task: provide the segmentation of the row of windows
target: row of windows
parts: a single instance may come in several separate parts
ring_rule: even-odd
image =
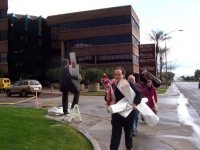
[[[139,64],[139,60],[138,56],[137,56],[134,54],[115,54],[111,55],[98,55],[97,54],[96,59],[95,61],[95,56],[87,56],[77,57],[77,60],[78,64],[94,64],[109,63],[127,62],[132,62],[136,64]]]
[[[126,16],[119,16],[113,17],[101,18],[86,20],[70,22],[61,23],[59,26],[52,26],[51,28],[51,32],[53,35],[57,35],[58,33],[58,31],[65,30],[81,29],[86,28],[98,27],[105,26],[117,25],[128,24],[132,24],[133,26],[137,31],[139,34],[139,26],[133,17],[134,16],[128,15],[124,15]]]
[[[0,53],[0,62],[2,63],[3,62],[7,62],[7,53]]]
[[[0,41],[4,41],[7,40],[7,31],[0,31]]]
[[[3,9],[1,10],[0,11],[0,19],[7,19],[7,9]]]
[[[83,38],[71,40],[71,47],[81,47],[85,46],[102,45],[114,44],[127,43],[133,43],[137,48],[139,44],[139,41],[135,38],[136,37],[130,34],[125,34],[123,35],[119,35],[105,36],[93,37],[87,38]],[[68,45],[68,41],[67,40],[66,45]],[[68,46],[67,48],[69,48]]]

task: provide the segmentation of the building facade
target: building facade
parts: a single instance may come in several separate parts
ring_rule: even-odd
[[[132,5],[94,10],[49,16],[45,19],[40,16],[40,17],[25,15],[11,14],[7,14],[8,4],[8,0],[0,0],[0,67],[3,71],[5,75],[11,78],[11,80],[18,80],[25,77],[39,79],[40,81],[45,80],[47,70],[50,69],[60,67],[60,59],[69,58],[69,52],[75,52],[77,61],[78,64],[85,70],[92,68],[98,68],[102,70],[109,68],[114,68],[120,66],[124,68],[128,74],[133,74],[137,77],[139,74],[139,56],[140,30],[139,19],[131,6]]]
[[[12,13],[8,15],[8,55],[9,53],[8,58],[9,65],[8,63],[9,77],[13,80],[18,80],[22,78],[34,78],[40,80],[45,76],[45,72],[48,71],[46,67],[50,57],[48,52],[46,51],[50,49],[50,45],[48,49],[48,37],[50,37],[50,35],[48,35],[48,28],[46,24],[46,20],[40,16],[40,17],[25,15],[16,15]]]
[[[64,58],[69,58],[69,52],[75,52],[78,64],[85,70],[92,68],[98,68],[104,70],[108,68],[114,68],[120,66],[124,68],[127,72],[127,74],[134,74],[137,76],[139,73],[139,49],[138,47],[140,43],[140,32],[139,19],[133,9],[130,5],[127,6],[117,7],[94,10],[72,13],[58,15],[52,16],[48,16],[46,20],[48,25],[51,29],[51,40],[52,54],[51,60],[52,66],[60,66],[60,60]]]
[[[6,77],[8,74],[8,64],[7,60],[8,50],[8,42],[7,38],[8,26],[7,11],[8,7],[8,0],[0,0],[0,67]]]

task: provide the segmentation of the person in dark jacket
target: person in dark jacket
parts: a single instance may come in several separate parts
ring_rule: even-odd
[[[111,115],[112,132],[110,146],[110,150],[118,150],[120,142],[122,132],[122,128],[124,128],[125,138],[125,143],[127,150],[131,150],[132,148],[132,129],[134,118],[133,119],[134,111],[131,111],[131,112],[126,118],[122,116],[118,113],[115,113]],[[133,110],[135,110],[137,105],[141,102],[142,97],[142,93],[141,92],[136,85],[135,86],[132,82],[128,81],[130,85],[130,86],[136,94],[136,95],[133,100],[132,107],[133,105]],[[117,81],[119,84],[119,81],[125,77],[125,70],[121,67],[117,67],[116,69],[115,67],[114,77]],[[116,99],[116,102],[120,101],[121,99],[125,97],[120,91],[118,88],[113,88]]]
[[[62,93],[62,97],[63,113],[64,114],[63,118],[64,120],[64,116],[65,118],[68,113],[69,115],[68,108],[68,93],[70,92],[74,94],[74,96],[71,108],[73,108],[75,104],[78,104],[79,98],[79,91],[75,85],[73,84],[72,79],[77,80],[82,80],[82,78],[81,76],[77,77],[78,76],[72,76],[69,71],[69,60],[67,59],[63,59],[61,62],[61,68],[59,70],[59,76],[60,90]]]

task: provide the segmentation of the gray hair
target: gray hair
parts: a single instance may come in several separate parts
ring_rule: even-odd
[[[132,79],[134,83],[135,81],[135,76],[133,75],[129,75],[128,78],[128,80]]]

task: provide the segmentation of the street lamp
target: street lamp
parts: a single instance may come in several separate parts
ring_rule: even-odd
[[[173,32],[178,31],[184,31],[182,30],[174,30],[166,34],[164,34],[165,38],[165,55],[166,69],[166,82],[165,80],[166,84],[166,89],[167,87],[167,83],[168,85],[167,78],[167,56],[166,52],[167,54],[166,43],[166,36]]]

